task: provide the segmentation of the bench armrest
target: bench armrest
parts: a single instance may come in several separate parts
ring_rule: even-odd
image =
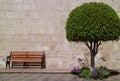
[[[10,56],[7,56],[6,59],[6,61],[10,61]]]

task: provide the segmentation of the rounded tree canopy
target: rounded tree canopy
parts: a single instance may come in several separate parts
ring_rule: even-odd
[[[120,20],[118,16],[114,10],[108,5],[103,3],[91,2],[89,3],[85,3],[82,5],[77,7],[70,12],[72,13],[70,13],[66,23],[66,34],[68,41],[76,41],[74,42],[83,41],[103,41],[114,40],[118,40],[120,35]]]

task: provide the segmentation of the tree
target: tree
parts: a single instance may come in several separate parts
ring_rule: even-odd
[[[94,68],[95,66],[94,58],[98,52],[98,48],[101,44],[101,41],[105,41],[118,40],[120,35],[120,20],[116,12],[108,5],[101,2],[102,3],[93,2],[89,2],[91,3],[85,3],[82,5],[77,7],[71,11],[68,17],[66,24],[66,37],[70,42],[74,41],[75,42],[84,42],[85,45],[89,48],[91,56],[91,68]]]

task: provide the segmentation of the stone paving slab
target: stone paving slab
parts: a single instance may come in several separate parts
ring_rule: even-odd
[[[82,79],[75,76],[71,74],[45,74],[37,73],[39,74],[33,73],[34,74],[30,73],[10,73],[12,74],[5,73],[7,74],[2,73],[4,74],[0,74],[0,81],[120,81],[120,75],[114,76],[112,76],[106,79],[102,80],[92,80],[94,79],[88,80]]]

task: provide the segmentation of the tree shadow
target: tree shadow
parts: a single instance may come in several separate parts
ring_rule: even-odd
[[[120,72],[115,70],[109,69],[110,73],[109,77],[112,76],[116,76],[120,74]]]

